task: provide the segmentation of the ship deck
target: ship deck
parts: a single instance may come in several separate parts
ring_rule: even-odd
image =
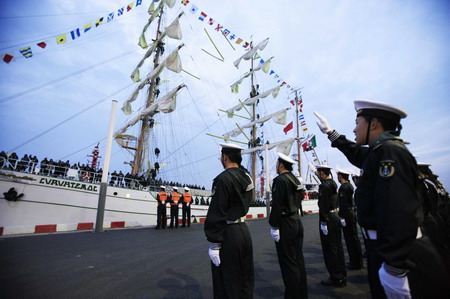
[[[158,230],[151,228],[109,230],[102,233],[82,232],[24,236],[4,237],[0,238],[0,298],[174,298],[212,298],[212,284],[209,258],[202,224],[192,224],[190,229],[185,228]],[[318,213],[302,217],[305,230],[304,251],[307,274],[309,298],[370,298],[366,270],[348,271],[346,288],[333,288],[320,285],[320,280],[328,277],[323,260],[318,229]],[[282,298],[284,289],[274,244],[270,236],[267,218],[247,221],[252,238],[254,250],[255,285],[254,298]]]

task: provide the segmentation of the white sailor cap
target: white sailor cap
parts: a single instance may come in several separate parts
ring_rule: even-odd
[[[357,116],[367,116],[384,118],[400,122],[400,119],[407,117],[407,112],[397,107],[381,102],[372,101],[368,100],[355,100],[354,103],[355,109],[357,112]]]
[[[174,190],[178,190],[178,187],[174,186],[173,188]]]
[[[162,185],[159,187],[162,189],[166,189],[166,187]]]
[[[351,175],[351,172],[348,170],[343,169],[339,168],[336,168],[336,172],[339,173],[349,175]]]
[[[186,191],[190,191],[191,190],[187,187],[184,187],[185,192]]]
[[[295,164],[296,162],[295,160],[288,156],[282,153],[278,152],[277,153],[277,154],[279,158],[280,159],[286,162],[291,164]]]
[[[224,149],[229,150],[240,150],[238,151],[244,150],[244,148],[236,144],[228,143],[219,143],[220,147],[221,146],[223,152]]]
[[[326,169],[331,169],[329,170],[333,169],[331,166],[327,165],[315,165],[315,166],[317,170]]]
[[[352,174],[352,177],[360,177],[361,175],[361,170],[357,169],[355,169]]]

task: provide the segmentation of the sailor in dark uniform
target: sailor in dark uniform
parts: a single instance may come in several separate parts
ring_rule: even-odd
[[[269,222],[271,229],[271,235],[275,242],[280,267],[285,287],[285,293],[284,298],[307,298],[307,283],[305,266],[303,252],[303,242],[304,232],[302,222],[298,212],[305,191],[303,186],[300,182],[292,173],[292,165],[296,163],[293,159],[281,153],[277,153],[279,158],[277,162],[276,169],[278,176],[273,180],[272,193],[272,209],[270,213]]]
[[[205,235],[210,243],[209,250],[213,282],[214,298],[253,298],[254,280],[254,274],[252,240],[244,218],[249,209],[254,188],[252,179],[246,170],[240,164],[242,160],[241,153],[242,147],[232,144],[220,144],[222,148],[220,160],[225,170],[214,179],[212,189],[212,197],[204,226]]]
[[[424,162],[418,162],[420,179],[419,193],[424,202],[423,207],[423,229],[441,256],[448,273],[450,274],[450,204],[448,194],[445,189],[440,183],[429,167],[431,164]]]
[[[373,298],[433,298],[449,298],[449,278],[446,273],[439,255],[427,237],[422,235],[420,228],[422,202],[417,192],[418,176],[416,161],[399,137],[401,128],[400,119],[406,117],[406,112],[385,103],[362,100],[354,102],[357,113],[356,126],[354,130],[356,143],[348,140],[337,132],[331,129],[326,119],[318,113],[314,113],[319,119],[318,125],[321,131],[327,134],[333,146],[339,149],[353,165],[362,169],[362,175],[356,193],[356,200],[358,215],[358,222],[362,226],[368,249],[368,271],[371,294]]]
[[[318,201],[320,225],[320,237],[325,264],[330,276],[328,279],[321,280],[321,284],[329,286],[342,287],[346,286],[346,280],[345,259],[342,242],[341,231],[341,226],[338,214],[338,206],[337,185],[331,177],[331,167],[326,165],[316,165],[317,170],[316,173],[321,181],[319,188],[319,197]]]
[[[356,214],[355,209],[355,204],[353,198],[354,189],[349,180],[350,172],[342,169],[337,169],[338,180],[341,184],[338,190],[339,206],[339,210],[338,214],[340,218],[343,233],[349,257],[349,263],[347,263],[347,269],[352,270],[358,270],[362,268],[363,264],[361,245],[358,235]]]

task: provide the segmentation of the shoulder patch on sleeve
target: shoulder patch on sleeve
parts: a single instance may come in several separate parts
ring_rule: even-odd
[[[385,160],[380,162],[379,173],[380,176],[384,178],[388,178],[394,175],[395,171],[395,161],[391,160]]]

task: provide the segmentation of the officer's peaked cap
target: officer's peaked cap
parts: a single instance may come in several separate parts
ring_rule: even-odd
[[[339,168],[336,168],[336,172],[339,173],[349,175],[351,175],[351,172],[348,170],[343,169]]]
[[[162,185],[160,187],[161,189],[165,189],[166,187]]]
[[[357,112],[357,116],[363,116],[378,117],[393,120],[398,122],[402,119],[407,117],[407,112],[397,107],[381,102],[372,101],[368,100],[354,100],[355,109]]]
[[[296,162],[295,160],[288,156],[282,153],[278,152],[277,153],[277,154],[279,158],[280,159],[286,162],[291,164],[295,164]]]
[[[184,190],[189,191],[190,189],[188,187],[184,187]]]
[[[178,190],[178,187],[174,186],[173,188],[174,190]]]
[[[244,148],[236,144],[228,143],[219,143],[222,149],[222,151],[234,151],[232,150],[239,151],[244,150]]]

